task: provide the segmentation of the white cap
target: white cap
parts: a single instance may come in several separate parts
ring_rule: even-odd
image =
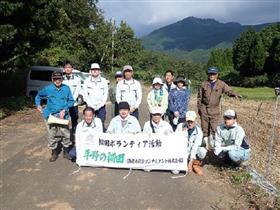
[[[224,117],[228,117],[235,118],[236,116],[236,114],[234,110],[229,109],[224,112]]]
[[[158,83],[162,85],[163,83],[161,79],[162,78],[156,77],[153,79],[153,84],[152,82],[153,85]]]
[[[91,69],[100,69],[100,67],[98,63],[92,63],[91,65]]]
[[[133,69],[131,65],[126,65],[123,67],[123,71],[128,70],[133,71]]]
[[[162,107],[152,107],[150,111],[151,114],[161,114],[162,115],[163,114],[163,110]]]
[[[186,121],[195,121],[197,116],[195,112],[193,111],[188,111],[186,114]]]

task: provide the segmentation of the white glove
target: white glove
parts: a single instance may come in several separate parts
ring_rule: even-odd
[[[223,151],[222,147],[216,147],[214,150],[214,154],[217,156]]]

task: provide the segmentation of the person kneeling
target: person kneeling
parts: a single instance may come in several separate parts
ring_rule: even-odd
[[[170,124],[162,119],[163,113],[164,115],[164,110],[160,107],[153,107],[150,109],[151,119],[144,124],[143,131],[143,132],[149,134],[154,133],[158,133],[168,135],[169,133],[173,133],[173,130]]]
[[[186,114],[186,122],[180,123],[177,128],[175,132],[186,132],[186,136],[188,140],[188,143],[187,152],[189,155],[188,171],[189,173],[193,171],[198,175],[203,175],[201,167],[202,163],[202,161],[206,156],[207,152],[206,148],[201,146],[202,144],[202,140],[203,136],[202,131],[200,126],[196,121],[197,114],[193,111],[188,111]]]
[[[119,115],[118,115],[112,119],[107,129],[107,133],[115,134],[126,133],[135,134],[141,132],[141,127],[136,117],[133,116],[129,114],[130,112],[130,107],[128,103],[123,101],[118,104],[119,111]]]
[[[83,114],[84,120],[83,120],[77,125],[76,130],[75,137],[76,135],[76,144],[79,144],[80,135],[82,132],[86,132],[90,130],[92,130],[98,132],[103,133],[103,127],[101,119],[97,118],[95,115],[95,110],[91,107],[87,107],[83,110]],[[70,150],[69,154],[73,160],[74,159],[76,158],[76,148],[74,147]]]
[[[240,125],[237,124],[237,116],[235,111],[233,110],[226,110],[224,114],[224,123],[220,124],[217,128],[216,139],[214,150],[214,154],[221,158],[225,159],[228,157],[232,165],[237,167],[244,161],[245,161],[249,160],[250,154],[250,150],[249,146],[247,142],[247,138],[243,129]]]
[[[156,133],[167,135],[174,132],[170,124],[162,119],[162,117],[164,113],[163,109],[160,107],[153,107],[150,109],[151,119],[144,124],[143,133],[149,134]],[[144,171],[148,172],[152,171],[149,169],[144,169]]]

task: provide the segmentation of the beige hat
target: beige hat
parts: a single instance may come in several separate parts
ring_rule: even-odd
[[[100,69],[100,67],[98,63],[92,63],[91,65],[91,69]]]
[[[186,121],[195,121],[197,116],[195,112],[193,111],[188,111],[186,114]]]
[[[127,70],[133,71],[133,69],[131,65],[125,65],[123,68],[123,72]]]

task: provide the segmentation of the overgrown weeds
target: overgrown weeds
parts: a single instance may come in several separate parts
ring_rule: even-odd
[[[25,96],[20,96],[18,97],[12,97],[0,98],[0,119],[2,119],[18,111],[22,111],[28,108],[28,107],[32,107],[32,103],[31,99]]]

